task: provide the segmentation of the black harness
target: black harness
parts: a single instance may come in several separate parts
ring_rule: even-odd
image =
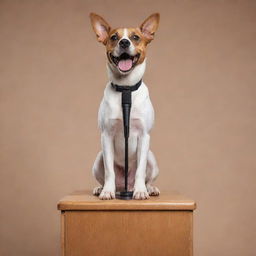
[[[125,191],[117,192],[117,196],[121,199],[126,199],[124,200],[132,199],[133,193],[132,191],[128,191],[128,167],[129,169],[128,162],[128,140],[129,136],[130,118],[130,113],[132,102],[132,92],[138,90],[142,82],[142,80],[139,81],[139,82],[132,86],[123,86],[111,83],[112,88],[116,90],[117,92],[121,92],[122,94],[122,101],[123,123],[124,130],[125,146]]]

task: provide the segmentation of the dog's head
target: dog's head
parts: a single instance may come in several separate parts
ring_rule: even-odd
[[[90,13],[90,17],[92,25],[97,37],[98,41],[102,43],[106,46],[106,50],[108,61],[112,68],[118,71],[122,75],[130,73],[135,67],[143,62],[145,58],[146,52],[146,47],[149,42],[153,40],[156,31],[158,27],[160,17],[158,13],[155,13],[151,15],[142,23],[140,27],[134,28],[122,28],[112,29],[108,23],[100,16],[94,13]]]

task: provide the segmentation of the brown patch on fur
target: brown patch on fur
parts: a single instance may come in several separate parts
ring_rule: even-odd
[[[106,47],[107,57],[109,61],[109,62],[113,63],[110,57],[110,53],[112,53],[113,52],[115,47],[117,46],[118,42],[123,36],[124,31],[123,30],[125,29],[121,28],[116,28],[118,29],[112,29],[109,33],[109,35],[106,43]],[[111,38],[114,34],[115,35],[117,36],[117,40],[111,40]]]
[[[106,48],[107,52],[112,52],[118,43],[118,42],[123,36],[124,31],[123,30],[122,28],[116,28],[118,29],[114,29],[110,31],[108,39],[106,44]],[[111,38],[114,34],[115,35],[117,36],[117,40],[111,40]]]
[[[148,43],[146,39],[143,35],[140,29],[138,28],[128,28],[128,36],[129,38],[132,42],[136,50],[137,51],[135,52],[140,54],[140,57],[137,63],[137,64],[141,64],[144,60],[146,55],[146,47]],[[134,36],[138,36],[139,38],[139,40],[135,40],[134,37]]]

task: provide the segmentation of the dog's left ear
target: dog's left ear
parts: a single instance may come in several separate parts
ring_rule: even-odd
[[[155,33],[158,27],[160,18],[160,14],[159,13],[155,13],[151,15],[141,24],[140,29],[142,33],[146,39],[148,43],[152,40],[153,40],[154,36]]]
[[[92,26],[97,37],[97,40],[105,45],[107,42],[107,41],[111,28],[107,22],[100,16],[94,13],[90,13],[90,17]]]

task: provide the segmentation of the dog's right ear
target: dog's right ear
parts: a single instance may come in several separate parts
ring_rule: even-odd
[[[100,16],[94,13],[90,13],[90,17],[92,26],[95,33],[96,33],[97,39],[97,40],[105,45],[107,42],[107,41],[111,28],[107,22]]]

